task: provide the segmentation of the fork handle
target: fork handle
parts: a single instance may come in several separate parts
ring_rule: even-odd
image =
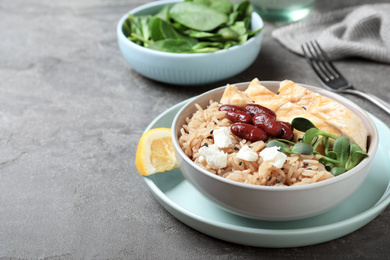
[[[343,90],[347,93],[354,94],[359,96],[365,98],[385,111],[390,115],[390,104],[374,95],[358,90],[354,89],[346,89],[348,90]]]

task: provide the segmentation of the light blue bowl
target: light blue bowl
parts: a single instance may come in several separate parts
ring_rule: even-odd
[[[132,10],[123,16],[118,23],[117,28],[117,35],[119,47],[124,57],[133,69],[147,78],[166,83],[178,85],[197,85],[211,83],[231,77],[243,71],[251,65],[255,60],[260,52],[263,34],[262,31],[241,45],[218,51],[212,53],[190,54],[181,54],[164,52],[152,50],[138,45],[127,39],[122,30],[123,22],[127,19],[129,14],[145,15],[146,14],[155,14],[165,5],[180,2],[179,0],[162,0],[143,5]],[[263,22],[261,18],[257,13],[252,12],[251,30],[255,30],[263,27]]]

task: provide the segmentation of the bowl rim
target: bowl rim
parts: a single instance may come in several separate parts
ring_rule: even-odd
[[[143,10],[149,8],[157,6],[162,6],[168,4],[181,2],[184,0],[162,0],[158,1],[154,1],[137,7],[129,11],[121,17],[117,24],[117,28],[116,28],[118,40],[120,40],[129,47],[131,47],[141,51],[144,51],[151,54],[170,57],[179,58],[197,57],[198,58],[207,56],[212,55],[222,55],[228,52],[234,51],[234,50],[239,48],[244,47],[252,43],[257,37],[262,37],[263,33],[264,26],[264,22],[258,13],[257,14],[254,10],[251,15],[251,24],[253,21],[257,21],[263,29],[254,36],[242,44],[233,46],[226,49],[220,50],[214,52],[200,53],[176,53],[159,51],[147,48],[139,45],[127,39],[123,32],[122,27],[123,23],[127,18],[129,14],[134,14]]]
[[[172,122],[171,129],[172,129],[171,134],[174,147],[179,156],[198,171],[213,179],[233,186],[255,190],[260,190],[273,192],[288,191],[302,191],[331,185],[337,182],[340,182],[351,177],[363,168],[372,163],[379,144],[379,135],[377,127],[371,117],[361,108],[353,102],[340,95],[325,89],[310,85],[296,82],[298,84],[322,95],[332,98],[337,97],[336,101],[341,103],[350,109],[353,108],[363,115],[372,131],[370,135],[370,145],[367,153],[370,155],[367,157],[352,169],[340,175],[333,178],[318,182],[309,184],[293,186],[267,186],[248,184],[227,179],[212,173],[194,163],[182,150],[178,142],[179,129],[176,128],[179,118],[184,111],[195,104],[197,100],[206,96],[220,91],[223,95],[223,90],[226,86],[221,86],[203,93],[193,98],[178,111]],[[281,81],[260,81],[260,84],[264,86],[275,84],[280,84]],[[239,87],[249,86],[250,82],[241,82],[239,83],[235,83],[229,84]]]

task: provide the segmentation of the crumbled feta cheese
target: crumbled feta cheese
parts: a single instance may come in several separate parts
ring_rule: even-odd
[[[251,149],[248,145],[244,145],[239,151],[237,154],[237,157],[246,161],[256,161],[258,158],[258,154]]]
[[[231,138],[230,136],[230,132],[228,127],[222,127],[222,128],[214,130],[213,132],[214,140],[214,144],[221,148],[225,148],[232,144]]]
[[[215,169],[218,169],[223,168],[227,166],[227,154],[222,151],[220,151],[217,145],[213,144],[214,145],[204,146],[199,149],[199,152],[202,158],[199,158],[203,160],[205,159],[207,163]]]
[[[273,146],[275,147],[269,147],[264,149],[260,152],[260,156],[264,159],[263,160],[268,162],[272,165],[278,168],[281,168],[287,158],[287,155],[281,152],[279,152],[280,147]]]

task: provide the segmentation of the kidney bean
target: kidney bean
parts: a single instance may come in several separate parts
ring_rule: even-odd
[[[282,126],[282,129],[281,134],[277,137],[284,139],[291,141],[292,141],[294,137],[293,128],[291,124],[287,122],[281,121],[280,122]]]
[[[263,130],[268,134],[275,137],[280,135],[280,134],[282,130],[282,124],[278,121],[276,121],[276,118],[266,113],[261,113],[254,116],[252,121],[254,125],[262,129]]]
[[[240,111],[243,109],[240,107],[235,105],[231,105],[227,104],[228,105],[221,105],[223,106],[219,107],[219,111]]]
[[[266,141],[268,138],[268,134],[259,128],[253,125],[244,123],[236,123],[232,125],[231,125],[230,129],[233,134],[240,138],[253,142],[263,140],[261,141]]]
[[[234,111],[230,110],[231,111],[227,111],[226,116],[226,118],[233,122],[238,123],[238,122],[251,124],[252,122],[252,116],[242,111],[236,110],[238,111]]]
[[[263,106],[256,104],[248,104],[243,107],[243,110],[249,114],[253,117],[258,114],[262,113],[266,113],[276,118],[276,116],[275,112]]]
[[[287,127],[288,127],[292,132],[294,128],[293,127],[291,124],[291,123],[283,121],[278,121],[282,123],[282,125],[286,126]]]

